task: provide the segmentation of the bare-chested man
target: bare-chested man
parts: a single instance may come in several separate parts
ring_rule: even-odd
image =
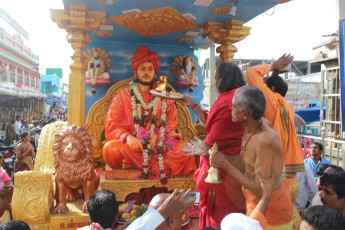
[[[243,189],[246,199],[247,216],[254,210],[262,195],[262,191],[260,186],[260,182],[257,177],[258,174],[263,178],[269,178],[272,174],[274,179],[272,196],[265,216],[269,226],[274,227],[280,226],[280,229],[291,229],[292,225],[292,221],[293,207],[289,196],[283,183],[282,177],[282,173],[284,162],[283,152],[279,136],[274,130],[271,123],[262,117],[266,107],[266,103],[265,98],[261,90],[254,87],[244,86],[236,91],[233,99],[232,116],[233,121],[241,123],[245,130],[241,147],[241,157],[243,157],[245,165],[245,173],[241,172],[230,163],[226,156],[219,152],[215,153],[210,152],[210,160],[211,166],[225,169],[229,173],[243,185]]]

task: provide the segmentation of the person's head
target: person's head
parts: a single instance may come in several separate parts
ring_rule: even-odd
[[[24,143],[25,141],[28,142],[32,139],[31,138],[29,132],[22,132],[21,134],[21,138]]]
[[[155,229],[162,230],[168,229],[171,230],[177,230],[181,229],[183,211],[180,211],[166,218],[164,222]],[[163,203],[171,194],[167,193],[160,193],[162,194],[157,194],[157,195],[153,197],[149,205],[151,207],[157,210]]]
[[[102,228],[113,228],[116,226],[118,218],[118,208],[119,206],[116,200],[115,195],[114,193],[109,191],[103,190],[99,191],[97,191],[94,195],[90,196],[88,200],[87,201],[87,208],[89,215],[90,223],[91,223],[95,222],[100,224]]]
[[[252,219],[249,217],[241,213],[231,213],[224,217],[222,221],[221,222],[221,230],[242,229],[261,230],[262,230],[262,228],[257,220]]]
[[[56,122],[56,118],[52,118],[54,117],[50,118],[48,122],[49,124],[52,123]]]
[[[242,122],[251,117],[253,120],[259,121],[264,113],[266,108],[266,101],[264,96],[261,90],[255,87],[249,86],[244,86],[238,89],[237,89],[234,95],[232,103],[232,118],[233,122]]]
[[[136,50],[132,57],[132,66],[137,82],[143,85],[151,85],[154,81],[154,79],[159,70],[160,66],[160,64],[156,53],[155,52],[151,52],[150,49],[144,46],[139,46]]]
[[[40,126],[39,125],[40,123],[36,121],[36,122],[33,123],[34,127]]]
[[[95,50],[93,53],[93,55],[94,59],[98,60],[100,57],[100,55],[99,51]]]
[[[42,124],[42,128],[49,123],[45,121],[43,121]]]
[[[15,122],[15,120],[12,119],[11,122],[13,125]]]
[[[35,133],[39,134],[40,136],[41,132],[41,128],[36,128],[35,131]]]
[[[334,165],[329,165],[329,167],[328,167],[324,170],[324,174],[330,174],[336,172],[344,171],[345,170],[341,167]]]
[[[330,207],[328,208],[334,209],[340,212],[344,215],[345,215],[345,171],[339,171],[341,172],[336,172],[328,174],[326,174],[322,177],[320,179],[320,183],[322,187],[323,185],[323,189],[320,194],[321,201],[325,207]]]
[[[223,62],[218,66],[215,77],[216,82],[216,86],[218,90],[220,93],[227,92],[238,87],[244,86],[246,84],[241,71],[237,65],[235,63],[231,62]]]
[[[323,151],[323,145],[320,143],[316,142],[312,144],[310,148],[310,154],[311,158],[315,161],[319,161],[321,157],[321,155]]]
[[[276,92],[280,94],[281,96],[285,97],[286,94],[288,90],[288,86],[286,82],[285,82],[283,78],[278,75],[268,77],[265,81],[266,85],[274,92]]]
[[[331,165],[328,164],[321,164],[317,170],[316,173],[316,175],[321,176],[323,175],[325,170]]]
[[[186,69],[186,68],[190,62],[191,60],[192,59],[188,56],[186,56],[183,60],[183,67],[185,71]]]
[[[320,206],[314,206],[307,208],[304,212],[302,216],[303,220],[299,230],[339,230],[344,229],[345,223],[345,219],[343,215],[337,211],[326,207]]]
[[[27,129],[29,126],[29,122],[26,120],[23,121],[23,127],[24,125]]]
[[[18,114],[16,117],[17,122],[18,120],[19,122],[21,118]]]
[[[30,226],[25,222],[24,221],[16,220],[14,221],[10,221],[5,223],[1,225],[0,226],[0,230],[31,230]]]

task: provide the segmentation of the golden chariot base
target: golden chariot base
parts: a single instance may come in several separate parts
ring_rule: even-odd
[[[140,189],[144,188],[159,187],[165,187],[169,190],[178,189],[187,189],[191,188],[193,191],[195,188],[195,182],[192,177],[182,178],[178,178],[168,179],[168,183],[164,185],[158,180],[128,180],[124,179],[110,180],[106,180],[104,176],[101,176],[100,187],[101,190],[108,190],[114,192],[116,197],[117,201],[124,202],[127,196],[132,193],[139,193]]]
[[[90,225],[89,218],[88,214],[82,212],[81,208],[84,202],[84,199],[78,199],[77,201],[73,202],[68,202],[66,207],[70,208],[68,212],[63,214],[50,214],[50,228],[51,230],[60,229],[73,230],[86,226]]]

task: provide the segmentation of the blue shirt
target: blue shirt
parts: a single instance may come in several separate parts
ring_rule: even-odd
[[[316,175],[316,172],[321,164],[327,164],[332,165],[332,163],[328,160],[322,157],[320,157],[320,159],[316,165],[314,161],[311,157],[306,159],[305,158],[304,163],[309,165],[313,172],[314,176],[314,177],[318,177],[318,175]]]

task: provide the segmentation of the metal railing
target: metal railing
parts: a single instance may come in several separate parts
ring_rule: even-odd
[[[307,153],[312,143],[317,142],[321,143],[323,145],[323,149],[322,156],[323,157],[330,160],[333,164],[344,168],[345,166],[345,142],[344,140],[340,140],[332,139],[332,136],[326,136],[324,130],[321,131],[321,136],[319,135],[315,135],[298,133],[297,136],[300,144],[302,148],[304,154],[304,158],[308,157],[307,156]]]

